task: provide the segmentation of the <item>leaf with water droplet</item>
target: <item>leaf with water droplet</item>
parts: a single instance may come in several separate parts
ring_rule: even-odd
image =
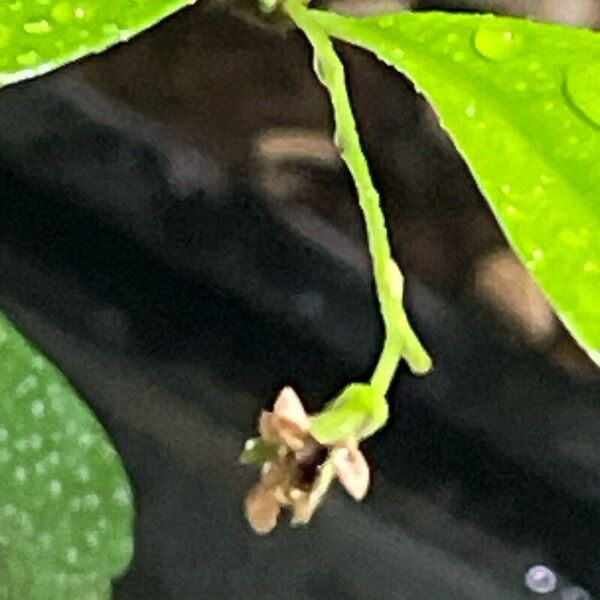
[[[591,31],[513,18],[436,12],[401,13],[376,17],[358,18],[311,10],[312,17],[335,37],[369,50],[410,78],[435,109],[441,123],[464,158],[512,246],[538,282],[567,328],[595,362],[600,363],[600,206],[598,199],[600,180],[600,35]]]
[[[515,32],[509,27],[504,27],[499,23],[494,22],[476,29],[473,38],[473,43],[476,50],[482,57],[494,61],[500,61],[514,58],[518,53],[522,45],[523,40],[521,35]]]
[[[0,597],[27,600],[74,598],[106,599],[110,597],[111,580],[123,572],[131,559],[133,510],[129,482],[118,456],[110,444],[103,429],[60,372],[22,337],[0,312],[0,493]]]
[[[595,125],[600,126],[600,61],[600,57],[596,57],[596,62],[591,62],[594,60],[582,61],[571,64],[568,70],[566,80],[566,93],[574,108],[579,111],[583,117],[588,119]]]
[[[74,60],[92,53],[97,53],[118,42],[123,41],[148,28],[169,15],[193,3],[189,0],[157,0],[151,1],[129,0],[58,0],[37,1],[32,0],[3,3],[0,7],[0,86],[45,73]]]

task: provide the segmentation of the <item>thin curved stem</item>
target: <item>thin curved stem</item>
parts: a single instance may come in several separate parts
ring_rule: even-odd
[[[402,344],[392,336],[386,336],[384,345],[371,379],[371,384],[378,394],[385,396],[391,384],[402,354]]]
[[[284,0],[283,9],[303,32],[313,47],[315,72],[328,93],[332,104],[335,127],[334,139],[342,157],[354,181],[365,223],[369,249],[372,260],[375,285],[385,328],[384,346],[370,383],[381,396],[387,393],[400,358],[404,355],[414,372],[427,372],[432,362],[409,324],[402,302],[403,279],[400,270],[392,257],[384,215],[381,208],[379,195],[373,184],[367,161],[363,152],[347,88],[344,67],[336,52],[331,39],[326,30],[311,17],[311,12],[303,0]]]

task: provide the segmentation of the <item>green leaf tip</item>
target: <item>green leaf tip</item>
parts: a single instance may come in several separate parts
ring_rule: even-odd
[[[98,53],[113,45],[126,40],[155,24],[160,20],[194,2],[190,0],[53,0],[44,1],[17,0],[0,5],[0,86],[43,74],[89,54]]]
[[[523,261],[572,335],[596,363],[600,365],[600,214],[597,195],[600,185],[600,39],[597,32],[515,18],[433,12],[406,12],[375,17],[356,18],[312,10],[309,17],[331,35],[374,52],[378,57],[409,77],[434,108],[443,126],[467,163],[511,245]],[[416,351],[411,364],[418,372],[427,367],[425,356]]]
[[[28,343],[0,312],[0,474],[3,483],[0,489],[0,598],[18,598],[24,600],[79,598],[101,599],[110,598],[111,580],[123,572],[131,560],[133,545],[132,527],[134,514],[130,484],[120,460],[99,423],[57,369]]]

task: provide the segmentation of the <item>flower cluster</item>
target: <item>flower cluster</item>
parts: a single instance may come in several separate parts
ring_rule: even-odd
[[[336,477],[355,500],[362,500],[367,493],[370,477],[369,468],[356,439],[345,439],[330,445],[320,444],[311,434],[311,420],[305,411],[301,401],[292,388],[286,386],[276,399],[272,412],[262,411],[259,422],[259,438],[249,441],[245,450],[250,451],[258,446],[265,450],[261,464],[260,480],[249,493],[245,503],[246,515],[251,526],[258,534],[265,534],[273,530],[283,507],[289,508],[292,512],[292,524],[303,524],[309,521]]]

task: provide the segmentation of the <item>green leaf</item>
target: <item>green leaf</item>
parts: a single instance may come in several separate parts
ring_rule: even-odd
[[[5,0],[0,7],[0,86],[45,73],[91,53],[97,53],[150,27],[165,17],[194,2],[193,0]]]
[[[132,526],[133,512],[129,482],[119,459],[102,428],[59,371],[28,343],[0,312],[0,493],[0,598],[27,600],[102,599],[110,597],[111,579],[123,572],[132,556]]]
[[[512,246],[538,282],[565,325],[594,360],[600,365],[600,212],[598,195],[600,180],[600,35],[587,30],[486,15],[407,12],[363,19],[310,10],[310,16],[333,36],[368,49],[409,77],[434,108],[442,124],[465,159]]]
[[[359,440],[368,437],[381,428],[387,420],[389,412],[388,406],[384,397],[376,393],[371,385],[354,383],[349,385],[317,415],[311,418],[311,433],[317,441],[323,444],[331,444],[349,439]]]

